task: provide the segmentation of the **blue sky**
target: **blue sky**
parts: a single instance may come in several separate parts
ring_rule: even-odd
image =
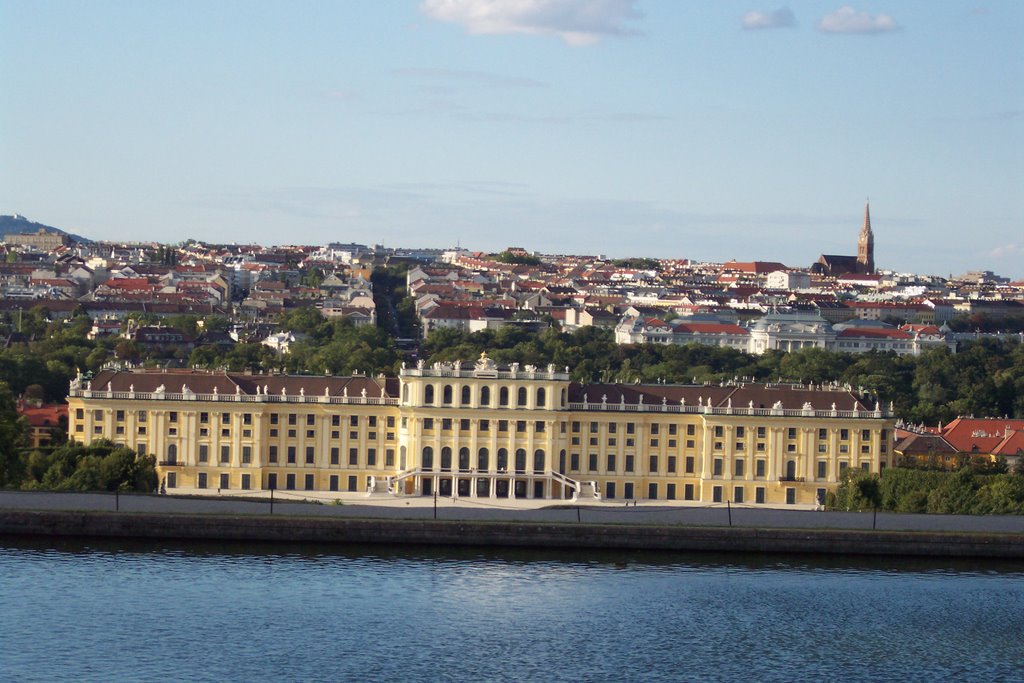
[[[978,267],[1024,277],[1024,2],[923,1],[801,2],[635,0],[394,0],[387,2],[0,2],[0,213],[16,213],[95,238],[297,243],[340,241],[496,250],[512,244],[541,251],[727,260],[765,259],[806,267],[821,253],[854,253],[865,200],[870,195],[879,267],[946,275]]]

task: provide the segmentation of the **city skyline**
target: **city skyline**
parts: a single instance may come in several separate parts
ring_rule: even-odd
[[[238,3],[153,5],[0,2],[0,56],[16,68],[0,71],[6,102],[0,106],[0,213],[14,213],[95,239],[285,243],[356,242],[498,250],[512,244],[549,253],[595,253],[718,261],[774,260],[806,269],[821,253],[854,253],[865,197],[870,195],[878,268],[944,275],[985,268],[1014,278],[1023,275],[1021,126],[1024,110],[1019,88],[1024,68],[1017,43],[1024,11],[1016,2],[786,3],[725,2],[707,6],[651,1],[513,0],[509,2],[413,0],[397,3],[330,6]]]

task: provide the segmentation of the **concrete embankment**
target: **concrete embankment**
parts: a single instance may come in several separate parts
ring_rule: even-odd
[[[712,528],[652,525],[532,523],[519,522],[304,518],[256,515],[203,515],[19,510],[0,510],[0,535],[127,538],[358,544],[401,544],[630,550],[885,555],[899,556],[1008,558],[1024,559],[1024,534],[931,532],[867,531],[835,529],[777,529],[722,527]]]

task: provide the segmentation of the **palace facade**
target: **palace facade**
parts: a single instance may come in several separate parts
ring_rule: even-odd
[[[171,370],[103,370],[90,381],[74,379],[68,400],[70,437],[82,443],[104,438],[156,457],[162,486],[169,492],[195,493],[210,489],[242,491],[361,492],[489,498],[672,500],[775,505],[814,504],[835,488],[848,466],[878,472],[890,462],[895,428],[891,412],[848,387],[749,383],[703,385],[579,384],[571,382],[567,371],[519,365],[500,368],[484,356],[477,362],[403,368],[398,377],[295,376]]]

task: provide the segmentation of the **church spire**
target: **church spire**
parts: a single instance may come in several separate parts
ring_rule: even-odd
[[[865,205],[864,223],[859,236],[857,261],[859,266],[859,270],[864,273],[875,273],[873,234],[870,219],[870,208],[868,199]]]

